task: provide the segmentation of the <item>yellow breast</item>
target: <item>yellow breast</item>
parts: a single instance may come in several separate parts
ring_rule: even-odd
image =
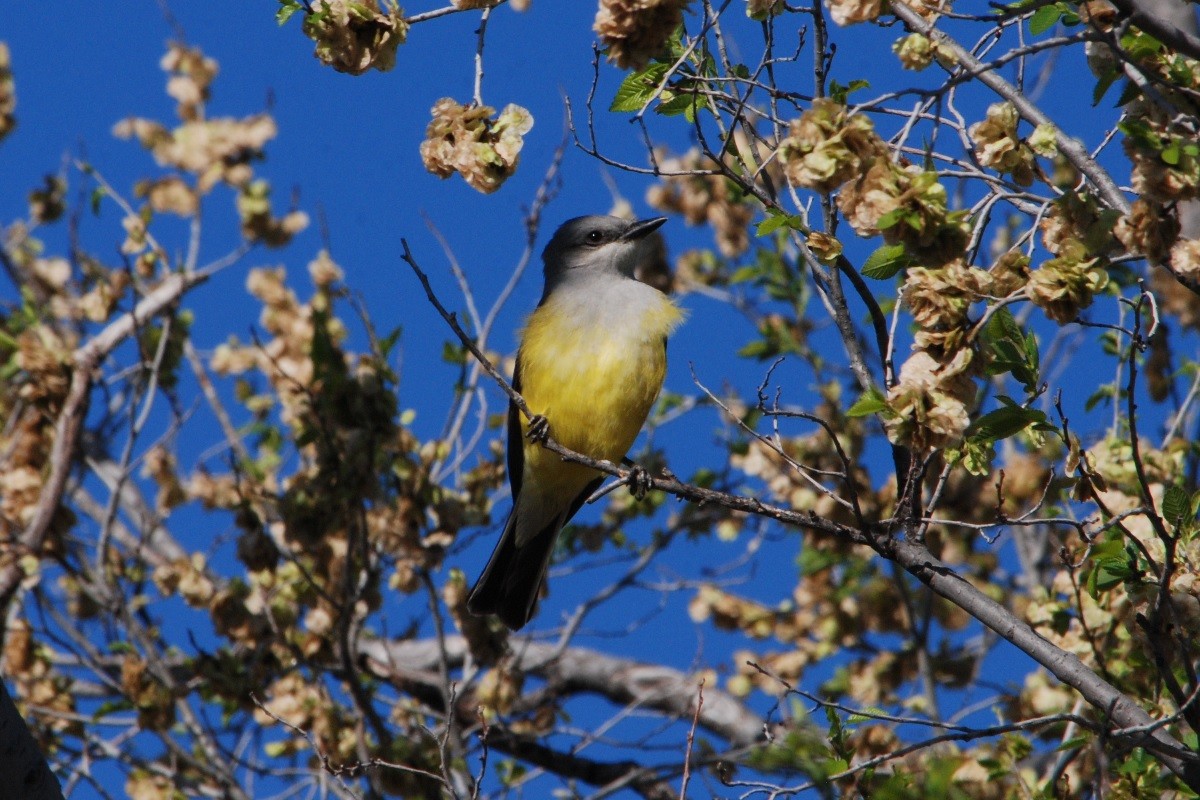
[[[618,461],[628,452],[663,384],[666,366],[665,338],[682,320],[682,313],[663,293],[629,279],[621,282],[587,291],[555,292],[531,316],[523,333],[519,356],[521,390],[532,412],[547,417],[551,436],[566,447],[595,458]],[[591,470],[566,463],[537,444],[525,447],[526,471],[535,473],[539,482],[550,480],[581,488],[596,474]]]

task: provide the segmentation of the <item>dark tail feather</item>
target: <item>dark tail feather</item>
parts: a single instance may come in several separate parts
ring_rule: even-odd
[[[510,630],[517,631],[532,618],[552,552],[563,521],[558,518],[521,547],[516,544],[515,511],[510,515],[500,540],[468,598],[467,609],[476,616],[495,614]]]

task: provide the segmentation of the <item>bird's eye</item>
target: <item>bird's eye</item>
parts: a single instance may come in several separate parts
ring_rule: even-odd
[[[590,245],[598,245],[602,243],[604,238],[602,233],[596,229],[588,233],[585,238],[586,242]]]

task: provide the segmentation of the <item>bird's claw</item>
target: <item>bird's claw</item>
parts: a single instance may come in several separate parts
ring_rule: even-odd
[[[648,471],[638,464],[633,464],[630,468],[627,479],[630,491],[637,500],[642,500],[652,487],[652,479]]]
[[[549,425],[546,417],[539,414],[531,417],[528,424],[526,434],[526,438],[534,442],[543,443],[547,441],[549,434]]]

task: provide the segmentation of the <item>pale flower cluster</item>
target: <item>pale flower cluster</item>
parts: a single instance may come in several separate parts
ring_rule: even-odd
[[[250,182],[242,187],[238,195],[236,205],[240,217],[243,236],[250,242],[260,242],[270,247],[280,247],[289,243],[294,235],[305,229],[309,223],[308,215],[303,211],[292,210],[280,217],[275,217],[271,209],[270,194],[270,187],[267,182],[259,180]]]
[[[200,198],[196,191],[177,175],[169,175],[157,179],[140,181],[135,186],[135,195],[146,199],[154,213],[169,213],[185,218],[192,217],[199,209]]]
[[[1086,193],[1066,192],[1052,203],[1039,223],[1043,246],[1053,255],[1061,255],[1071,244],[1082,244],[1094,255],[1104,255],[1119,248],[1121,244],[1112,234],[1113,213],[1102,206],[1093,195]]]
[[[1164,203],[1200,197],[1200,155],[1195,152],[1196,132],[1163,117],[1165,113],[1152,104],[1140,101],[1131,104],[1126,116],[1146,129],[1135,135],[1127,134],[1123,141],[1123,147],[1133,166],[1132,183],[1136,192],[1146,198]]]
[[[943,353],[952,353],[965,345],[970,326],[968,312],[972,304],[993,293],[993,276],[980,268],[966,265],[962,260],[955,260],[942,267],[914,267],[909,269],[901,293],[902,300],[912,314],[917,327],[914,346],[919,349],[933,350]]]
[[[15,690],[15,696],[26,704],[39,725],[58,733],[69,732],[73,735],[82,735],[83,725],[76,711],[74,682],[57,670],[51,659],[51,648],[44,646],[35,638],[32,627],[20,614],[8,622],[0,663],[0,668]]]
[[[871,21],[877,18],[883,13],[886,6],[886,0],[830,0],[827,4],[831,18],[840,26],[844,26]]]
[[[0,140],[4,139],[15,127],[16,123],[15,115],[16,101],[15,83],[13,77],[10,54],[7,46],[4,42],[0,42]]]
[[[1091,305],[1094,294],[1103,290],[1108,285],[1108,274],[1100,257],[1090,257],[1082,244],[1076,240],[1070,240],[1063,246],[1061,255],[1047,261],[1031,273],[1027,287],[1030,299],[1044,311],[1049,318],[1061,324],[1072,322],[1077,318],[1081,310]]]
[[[246,289],[264,305],[260,323],[274,337],[260,347],[243,346],[233,341],[219,346],[212,355],[211,366],[217,374],[237,374],[256,368],[268,377],[275,394],[282,402],[281,417],[285,424],[300,425],[308,405],[308,391],[315,379],[311,350],[314,334],[314,304],[301,304],[285,283],[286,273],[283,268],[257,268],[249,272]],[[328,332],[335,342],[345,338],[345,329],[337,319],[327,320]],[[316,275],[330,272],[332,263],[324,253],[317,260],[319,264],[311,269]]]
[[[809,109],[791,123],[788,136],[779,143],[778,154],[788,180],[792,185],[824,192],[832,191],[855,176],[861,175],[875,159],[887,157],[887,147],[876,133],[870,120],[863,114],[850,114],[847,107],[828,98],[816,98]]]
[[[211,85],[219,71],[217,61],[207,57],[197,48],[190,48],[180,43],[169,43],[167,52],[160,62],[161,68],[170,75],[167,85],[167,93],[178,102],[177,112],[181,119],[191,121],[199,119],[202,114],[202,107],[209,99]]]
[[[968,132],[975,145],[975,155],[983,166],[1011,175],[1017,185],[1026,187],[1032,185],[1035,174],[1036,159],[1033,150],[1018,136],[1017,128],[1020,118],[1016,108],[1011,103],[1002,102],[990,105],[985,120],[970,126]]]
[[[1114,236],[1118,239],[1127,252],[1144,255],[1151,263],[1158,264],[1163,262],[1179,237],[1180,223],[1174,214],[1159,203],[1140,198],[1134,202],[1130,213],[1121,217],[1113,231]]]
[[[664,53],[669,39],[682,22],[683,12],[690,0],[601,0],[594,22],[594,29],[606,51],[608,59],[622,69],[632,68],[641,69],[651,59]]]
[[[882,234],[888,244],[903,244],[907,254],[923,265],[939,266],[962,256],[969,240],[970,228],[966,212],[949,210],[947,192],[935,173],[915,166],[902,167],[885,158],[876,158],[864,174],[844,185],[837,199],[837,205],[849,223],[861,236],[870,237]]]
[[[143,459],[142,476],[153,479],[158,488],[155,504],[155,510],[161,517],[187,500],[187,495],[179,480],[175,456],[164,446],[158,445],[148,450]]]
[[[160,565],[154,571],[152,579],[162,595],[168,597],[178,594],[188,605],[199,608],[208,606],[216,593],[216,585],[207,570],[207,559],[203,553],[194,553],[189,557],[182,557],[174,561]]]
[[[160,165],[179,169],[197,175],[197,190],[203,194],[220,182],[239,187],[248,183],[254,173],[249,162],[261,158],[264,145],[276,136],[277,128],[273,118],[266,114],[256,114],[242,119],[222,118],[188,121],[172,131],[156,121],[140,118],[128,118],[116,124],[112,134],[123,139],[135,138],[152,154]]]
[[[976,386],[969,373],[973,356],[972,350],[964,348],[957,351],[948,363],[941,363],[925,350],[915,350],[901,368],[898,383],[888,392],[888,405],[893,413],[885,419],[885,427],[889,438],[893,443],[905,445],[919,451],[951,447],[960,442],[970,422],[969,413],[975,402]]]
[[[426,170],[444,179],[457,172],[475,189],[483,193],[493,193],[515,172],[526,133],[533,127],[533,118],[527,110],[514,104],[507,105],[493,121],[495,110],[488,106],[462,105],[449,98],[443,98],[434,105],[432,112],[433,119],[427,127],[426,138],[419,148]]]
[[[761,21],[773,16],[781,14],[785,9],[786,5],[785,0],[747,0],[746,14],[750,18]]]
[[[386,71],[394,66],[398,47],[405,42],[409,27],[399,6],[392,0],[383,0],[382,8],[377,0],[318,0],[316,13],[307,15],[303,25],[304,34],[316,43],[315,55],[319,60],[340,72],[359,75],[371,69]]]
[[[190,193],[207,194],[218,182],[241,188],[253,178],[252,162],[261,158],[263,147],[278,134],[274,120],[267,114],[253,115],[242,119],[205,117],[204,106],[209,97],[211,83],[218,71],[216,62],[206,57],[197,49],[172,42],[160,65],[168,74],[167,92],[178,101],[178,112],[183,124],[172,130],[153,120],[133,117],[117,122],[112,133],[122,139],[135,139],[150,152],[161,166],[175,168],[197,177],[194,191],[177,180],[141,185],[142,194],[153,195],[152,204],[175,213],[184,213],[195,207],[199,201],[186,196]]]
[[[1200,240],[1194,239],[1179,239],[1170,251],[1170,263],[1175,272],[1194,281],[1200,281]]]
[[[952,49],[944,43],[941,39],[933,40],[920,33],[912,33],[894,42],[892,48],[904,69],[919,71],[928,67],[935,59],[940,63],[948,66],[957,63],[957,58]]]
[[[725,257],[733,257],[746,251],[749,246],[748,227],[754,215],[754,208],[736,193],[731,182],[718,171],[720,166],[695,149],[676,158],[659,154],[657,159],[661,172],[665,173],[662,182],[648,189],[646,200],[652,207],[670,213],[680,214],[689,225],[709,224],[713,228],[718,248]]]

